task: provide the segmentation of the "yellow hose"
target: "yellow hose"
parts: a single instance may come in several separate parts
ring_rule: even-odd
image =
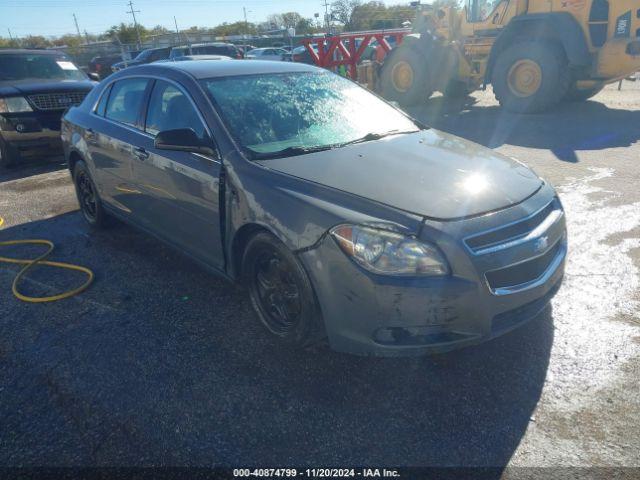
[[[20,300],[29,303],[41,303],[57,301],[72,297],[86,290],[92,284],[94,277],[94,273],[86,267],[70,264],[45,260],[51,253],[55,247],[52,241],[37,239],[28,239],[26,240],[20,240],[4,241],[0,242],[0,247],[6,246],[27,245],[43,245],[48,247],[47,251],[43,254],[34,259],[19,259],[0,256],[0,263],[4,263],[24,265],[15,278],[13,282],[12,289],[13,295]],[[18,286],[28,271],[39,265],[46,266],[82,272],[86,274],[88,278],[84,284],[77,288],[56,295],[44,297],[32,297],[24,295],[18,290]],[[4,219],[0,216],[0,227],[4,224]]]

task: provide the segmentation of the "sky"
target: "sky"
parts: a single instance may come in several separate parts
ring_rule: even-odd
[[[75,12],[81,32],[86,29],[88,33],[102,33],[111,26],[122,22],[132,23],[132,16],[126,12],[129,11],[128,0],[0,0],[0,36],[9,37],[9,28],[13,36],[40,35],[47,36],[56,36],[76,32],[73,17]],[[138,22],[147,27],[161,25],[170,29],[175,29],[173,17],[176,17],[179,28],[184,29],[194,26],[212,27],[224,22],[231,23],[243,19],[243,6],[247,11],[247,21],[257,23],[265,20],[269,14],[296,11],[306,17],[313,17],[314,13],[320,13],[321,19],[324,11],[323,0],[133,0]],[[408,3],[408,0],[387,1],[388,4]]]

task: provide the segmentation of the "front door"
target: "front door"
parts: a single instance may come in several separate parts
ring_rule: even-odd
[[[219,197],[219,180],[221,164],[217,158],[187,152],[156,149],[154,145],[155,135],[161,131],[190,128],[202,139],[211,135],[187,92],[176,84],[156,79],[150,95],[146,115],[145,136],[136,147],[133,172],[137,190],[143,191],[143,217],[147,227],[177,246],[184,248],[185,252],[216,268],[222,269],[224,264],[220,230]]]

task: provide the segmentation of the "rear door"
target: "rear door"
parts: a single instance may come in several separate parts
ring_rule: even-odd
[[[94,128],[87,129],[85,134],[95,168],[95,178],[101,198],[127,216],[135,216],[136,206],[139,202],[139,193],[136,189],[133,179],[133,159],[135,154],[133,147],[144,135],[141,124],[145,92],[151,83],[148,79],[136,77],[119,80],[106,89],[93,114],[101,119],[96,122]]]
[[[220,269],[224,267],[220,230],[219,199],[219,178],[222,164],[215,158],[189,152],[162,150],[154,148],[154,138],[160,131],[185,128],[190,128],[202,139],[212,136],[189,94],[179,84],[156,79],[150,94],[146,113],[145,134],[138,146],[139,155],[134,160],[134,176],[136,188],[144,194],[143,216],[148,228],[188,253],[212,266]]]

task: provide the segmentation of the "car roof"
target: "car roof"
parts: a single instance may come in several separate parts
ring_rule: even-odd
[[[183,71],[198,79],[245,75],[301,72],[306,72],[325,71],[313,66],[300,63],[291,62],[251,61],[235,60],[231,61],[209,62],[193,60],[174,62],[157,64],[155,63],[143,66],[130,68],[124,71],[132,73],[136,71],[148,70],[153,69],[157,74],[160,71],[169,69]]]
[[[66,56],[65,53],[57,50],[37,49],[0,49],[0,54],[40,54],[58,56]]]

